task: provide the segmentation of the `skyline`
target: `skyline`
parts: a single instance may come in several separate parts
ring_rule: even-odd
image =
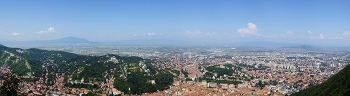
[[[163,39],[170,40],[200,41],[201,40],[222,42],[265,41],[274,41],[299,43],[342,44],[349,45],[350,37],[350,11],[348,11],[350,2],[345,0],[333,1],[314,0],[310,1],[255,1],[251,0],[245,1],[160,1],[156,0],[148,1],[107,1],[103,2],[93,1],[46,1],[34,2],[21,0],[19,1],[3,1],[0,6],[0,40],[26,41],[29,40],[49,40],[72,36],[87,39],[91,41],[99,41],[138,40]]]

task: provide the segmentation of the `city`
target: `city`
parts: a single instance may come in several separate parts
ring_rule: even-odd
[[[228,47],[153,47],[140,46],[142,47],[133,46],[134,50],[127,47],[118,47],[109,47],[118,55],[129,57],[130,56],[138,56],[155,61],[151,64],[159,70],[167,71],[175,76],[168,89],[158,91],[149,93],[142,93],[142,95],[157,96],[170,95],[179,96],[196,95],[201,96],[205,95],[214,96],[255,95],[291,95],[291,94],[315,85],[320,84],[338,72],[350,63],[350,54],[346,49],[332,48],[291,48],[287,47],[277,48],[246,48],[240,47],[236,48]],[[70,95],[86,94],[93,92],[100,95],[116,94],[125,95],[129,93],[123,92],[115,87],[114,80],[119,77],[115,75],[107,75],[112,73],[106,71],[105,75],[106,79],[101,82],[88,81],[83,78],[77,80],[73,80],[71,75],[64,75],[69,73],[55,71],[59,73],[49,72],[49,65],[43,67],[47,73],[41,77],[36,77],[29,73],[21,78],[39,78],[34,82],[25,82],[21,83],[21,93],[37,95],[47,94]],[[80,47],[71,49],[76,50],[90,50],[91,52],[80,51],[87,55],[94,56],[102,56],[97,47],[84,48]],[[118,63],[123,61],[114,57],[110,57],[108,61]],[[10,68],[6,64],[1,67],[2,73],[6,73]],[[150,71],[141,61],[139,67],[146,72]],[[90,86],[79,85],[81,87],[75,87],[66,84],[86,84]],[[129,72],[124,67],[123,76],[127,76]],[[48,76],[53,76],[55,80],[49,80]],[[21,50],[17,49],[16,52],[21,53],[26,50]],[[157,84],[157,82],[150,80],[151,84]],[[3,51],[8,54],[11,52]],[[114,68],[113,70],[118,71]]]
[[[54,0],[40,1],[18,0],[4,0],[0,4],[0,96],[114,96],[269,96],[350,96],[350,18],[350,0],[278,0],[274,1],[256,0],[110,0],[99,1],[95,0]]]

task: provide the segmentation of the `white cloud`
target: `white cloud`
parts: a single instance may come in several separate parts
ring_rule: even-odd
[[[188,36],[197,36],[202,35],[202,33],[198,31],[193,32],[189,31],[187,31],[186,34]]]
[[[308,32],[309,34],[313,34],[312,33],[309,29]]]
[[[156,34],[157,33],[152,32],[147,34],[151,36],[152,36]]]
[[[345,39],[342,37],[334,37],[334,39]]]
[[[13,35],[16,36],[20,35],[22,33],[13,32]]]
[[[242,35],[246,34],[250,34],[253,35],[257,34],[257,26],[256,25],[252,23],[248,23],[247,26],[248,24],[248,28],[242,28],[238,29],[238,33]]]
[[[319,38],[322,39],[324,39],[324,35],[322,34],[320,34]]]
[[[276,36],[276,34],[269,36],[264,36],[262,37],[269,38],[275,38]]]
[[[43,34],[48,32],[46,31],[37,31],[39,32],[34,32],[38,34]]]
[[[209,33],[211,32],[209,32],[204,35],[209,36],[214,36],[218,34],[214,32]]]
[[[310,35],[310,39],[315,39],[315,37],[311,36]]]
[[[350,35],[350,32],[348,31],[346,31],[342,34],[348,36]]]
[[[44,31],[39,31],[34,33],[40,34],[53,33],[54,33],[54,28],[53,27],[49,27],[48,29]]]
[[[54,32],[54,28],[53,27],[50,27],[49,26],[48,31],[53,33]]]
[[[291,31],[287,31],[286,34],[289,36],[293,36],[295,34]]]

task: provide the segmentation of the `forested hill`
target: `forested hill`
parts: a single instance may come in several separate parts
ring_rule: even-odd
[[[44,71],[45,71],[44,68],[45,66],[54,65],[58,67],[63,67],[67,65],[66,61],[71,61],[81,56],[71,53],[64,52],[58,51],[50,51],[32,48],[30,49],[11,48],[1,45],[0,46],[0,64],[1,66],[5,64],[5,65],[9,66],[11,70],[15,73],[19,75],[27,75],[28,72],[31,73],[36,76],[41,76]]]
[[[11,48],[1,45],[0,46],[0,66],[5,67],[9,67],[10,70],[16,74],[26,77],[24,81],[37,81],[41,77],[45,79],[46,86],[54,83],[57,76],[64,76],[66,87],[78,87],[70,84],[78,80],[83,82],[78,83],[87,83],[100,84],[97,82],[104,82],[108,79],[114,78],[116,88],[122,91],[128,91],[130,87],[133,90],[126,93],[136,94],[140,94],[146,92],[154,92],[158,90],[163,90],[169,88],[173,81],[173,76],[168,72],[163,70],[159,70],[153,66],[154,62],[153,60],[145,59],[138,57],[130,56],[132,57],[123,57],[116,55],[110,54],[102,56],[95,56],[79,55],[71,53],[59,51],[51,51],[33,48],[29,49]],[[155,84],[151,84],[150,81],[154,81]],[[145,86],[143,87],[137,87],[139,86]]]
[[[350,96],[350,65],[347,65],[346,67],[336,74],[323,83],[318,85],[313,86],[309,88],[303,90],[297,93],[292,94],[292,96]]]

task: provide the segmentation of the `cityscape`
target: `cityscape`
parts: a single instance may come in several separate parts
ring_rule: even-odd
[[[0,4],[0,96],[7,96],[350,96],[350,11],[349,0],[336,0],[330,1],[316,0],[305,1],[300,0],[266,1],[250,0],[238,1],[234,0],[230,1],[222,0],[215,1],[203,0],[107,0],[100,1],[88,0],[30,1],[26,0],[4,0]]]
[[[71,49],[73,53],[82,55],[97,56],[105,56],[106,54],[99,52],[98,48],[105,49],[101,51],[106,52],[106,49],[111,49],[109,53],[127,57],[134,56],[141,57],[146,59],[155,60],[152,64],[155,68],[171,73],[174,77],[168,89],[158,91],[149,93],[143,93],[139,95],[152,96],[161,96],[165,95],[176,96],[188,96],[195,95],[202,96],[206,95],[213,96],[257,95],[272,95],[276,96],[289,95],[293,93],[324,82],[330,77],[336,74],[342,69],[350,63],[350,54],[348,50],[335,48],[312,48],[303,46],[299,47],[277,47],[269,48],[239,47],[235,48],[231,47],[180,47],[134,46],[112,47],[100,46],[98,47],[77,47],[73,48],[69,47],[65,48],[60,47],[56,48],[47,48],[60,50],[65,49]],[[50,65],[41,65],[46,73],[41,76],[33,76],[34,73],[28,73],[22,76],[22,78],[37,78],[35,82],[25,82],[21,83],[20,92],[25,94],[40,95],[46,94],[71,95],[87,94],[90,92],[100,95],[126,95],[129,93],[117,89],[114,84],[114,80],[121,76],[107,76],[110,72],[106,72],[105,80],[99,82],[89,81],[83,78],[74,80],[70,75],[66,76],[68,73],[57,71],[60,73],[48,72]],[[143,72],[151,72],[141,61],[138,65]],[[1,66],[2,74],[7,73],[11,68],[5,64]],[[74,84],[88,84],[92,86],[68,87],[67,83]],[[111,56],[108,61],[116,63],[124,61]],[[15,52],[20,53],[26,52],[18,48]],[[129,70],[124,69],[124,76],[127,76]],[[4,51],[5,54],[10,54],[10,56],[15,56],[13,53]],[[150,83],[157,84],[156,80],[151,80]],[[54,80],[49,80],[48,76],[53,76]]]

